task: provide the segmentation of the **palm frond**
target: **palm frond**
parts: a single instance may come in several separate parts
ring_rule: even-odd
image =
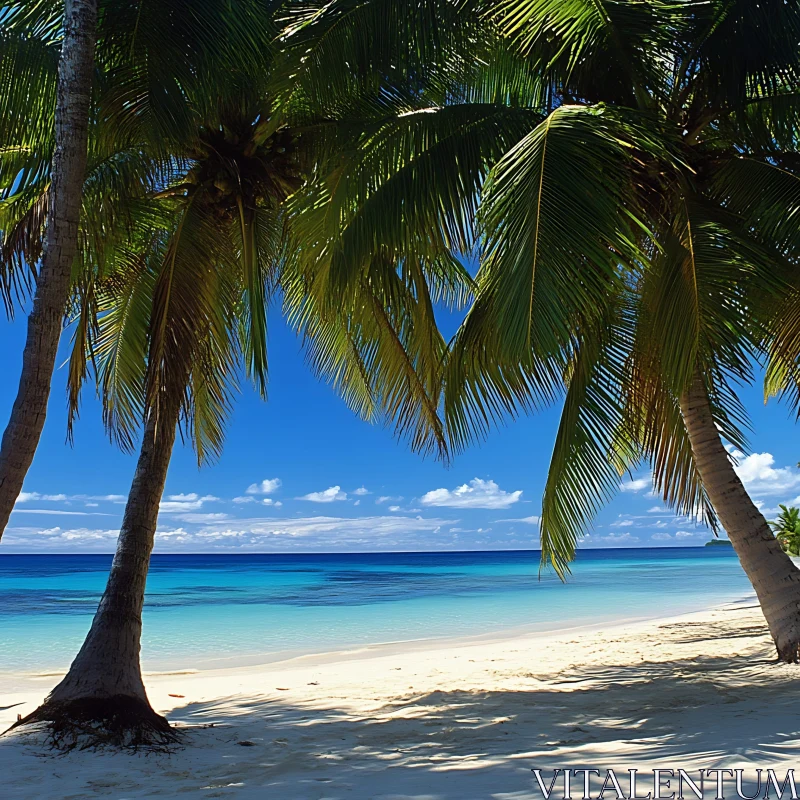
[[[242,235],[241,256],[241,267],[244,279],[241,307],[240,347],[244,353],[248,377],[253,380],[262,396],[266,396],[268,369],[267,342],[267,311],[278,281],[280,264],[284,256],[285,236],[283,215],[275,210],[261,207],[248,211],[242,206],[239,210]]]
[[[89,373],[90,364],[97,369],[93,351],[93,341],[97,339],[99,333],[97,321],[98,317],[98,307],[94,279],[87,279],[77,288],[76,309],[73,322],[73,332],[67,380],[68,394],[67,440],[73,442],[74,425],[79,416],[81,395],[84,383]]]
[[[330,295],[322,276],[309,277],[298,273],[284,289],[289,321],[302,337],[310,363],[316,374],[333,385],[353,410],[367,420],[392,425],[398,438],[407,438],[412,448],[424,454],[434,452],[442,459],[448,459],[448,449],[439,412],[442,366],[446,351],[446,345],[436,325],[432,298],[427,276],[446,269],[408,258],[397,265],[388,254],[378,253],[362,272],[360,284],[335,307],[326,300]]]
[[[386,119],[360,137],[358,148],[324,180],[313,184],[294,199],[294,231],[303,239],[305,258],[329,264],[335,286],[346,284],[349,275],[359,275],[364,264],[379,250],[420,258],[452,252],[469,253],[474,243],[474,218],[483,181],[491,165],[541,117],[531,109],[511,109],[498,105],[485,104],[429,109]]]
[[[148,335],[152,310],[152,297],[157,265],[163,256],[163,240],[155,239],[117,258],[115,273],[95,288],[98,318],[96,339],[85,350],[85,357],[93,356],[96,363],[98,387],[103,404],[103,421],[109,436],[126,453],[134,450],[138,432],[145,416],[145,390],[147,363]]]
[[[0,246],[0,292],[9,317],[13,316],[15,307],[22,304],[33,288],[36,276],[36,266],[41,256],[43,241],[43,234],[49,198],[48,184],[41,188],[35,185],[19,191],[0,201],[0,228],[2,235]]]
[[[604,315],[595,329],[589,329],[576,345],[567,382],[567,390],[543,496],[540,526],[543,564],[549,561],[562,578],[569,569],[568,564],[574,557],[579,538],[584,535],[598,510],[616,494],[622,474],[633,467],[640,457],[626,428],[624,390],[633,342],[633,317],[630,298],[618,295],[611,297]]]
[[[226,268],[235,269],[235,254],[229,237],[219,235],[219,228],[211,211],[203,205],[202,194],[195,197],[191,197],[181,210],[158,273],[153,292],[153,308],[150,322],[146,402],[147,411],[158,414],[158,406],[167,394],[178,392],[182,395],[189,380],[197,346],[214,318],[215,285],[215,271]]]
[[[61,42],[61,19],[64,6],[51,2],[9,2],[0,11],[0,85],[4,87],[0,95],[0,149],[17,148],[25,157],[24,162],[16,162],[16,171],[9,170],[6,164],[0,164],[0,180],[5,188],[16,180],[27,181],[27,175],[19,176],[18,172],[24,167],[26,173],[38,173],[49,161],[52,150],[52,131],[55,109],[57,68]]]
[[[474,0],[335,0],[331,2],[307,2],[287,5],[282,36],[285,46],[285,62],[282,68],[284,86],[289,93],[300,89],[315,107],[328,116],[340,116],[368,98],[378,105],[404,100],[410,102],[424,90],[436,87],[440,96],[459,82],[470,67],[470,49],[481,41],[484,23]]]
[[[647,89],[660,89],[658,64],[641,56],[651,48],[655,50],[669,41],[661,31],[672,26],[672,15],[667,5],[654,2],[618,2],[614,0],[502,0],[489,6],[491,17],[504,35],[512,39],[538,70],[579,97],[592,101],[613,100],[632,107],[647,108],[652,102]]]
[[[215,461],[222,455],[227,421],[232,410],[234,396],[239,390],[239,368],[241,358],[235,312],[239,295],[239,281],[228,271],[219,271],[212,274],[213,288],[216,301],[206,329],[196,344],[184,404],[184,428],[191,440],[199,466]]]
[[[626,139],[630,132],[602,109],[563,105],[538,125],[494,166],[487,182],[481,215],[485,239],[476,299],[455,340],[447,380],[446,403],[450,436],[459,449],[475,435],[481,436],[527,395],[524,408],[550,402],[557,394],[577,323],[591,325],[594,312],[604,307],[606,295],[622,279],[620,267],[645,258],[638,245],[644,229],[625,168],[632,154]]]
[[[796,46],[800,36],[800,11],[795,4],[776,0],[754,3],[744,0],[716,0],[703,6],[694,6],[688,17],[692,25],[686,37],[694,43],[692,60],[696,72],[693,91],[712,107],[741,108],[746,97],[779,93],[788,83],[796,87],[800,76]]]
[[[97,60],[102,76],[97,103],[106,134],[162,146],[163,151],[190,138],[198,121],[197,109],[210,99],[214,103],[241,76],[267,75],[271,61],[275,36],[274,12],[279,3],[272,0],[198,0],[146,0],[133,4],[120,0],[109,0],[101,5],[98,26]]]

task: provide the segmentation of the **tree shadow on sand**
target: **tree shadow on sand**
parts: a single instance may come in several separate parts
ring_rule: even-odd
[[[232,758],[241,764],[237,779],[253,786],[281,788],[290,796],[305,796],[300,786],[323,782],[331,785],[320,796],[446,798],[539,797],[530,771],[534,766],[547,770],[560,766],[625,769],[634,760],[638,764],[698,769],[743,762],[768,767],[782,758],[795,757],[800,724],[796,710],[800,687],[798,670],[739,658],[703,658],[681,661],[649,661],[634,665],[572,669],[555,688],[536,689],[536,672],[516,676],[535,685],[530,689],[507,691],[441,691],[405,697],[366,715],[349,714],[339,709],[308,704],[293,705],[288,699],[237,699],[189,705],[172,713],[171,718],[189,725],[212,724],[216,727],[191,733],[191,741],[202,748],[207,740],[226,741],[226,769]]]
[[[291,687],[274,697],[275,686],[264,687],[265,696],[224,698],[205,703],[191,703],[168,714],[171,722],[185,727],[185,748],[170,756],[71,755],[59,763],[58,772],[74,798],[101,796],[151,797],[155,785],[165,797],[324,798],[443,800],[541,800],[530,768],[580,767],[626,769],[632,764],[648,770],[654,766],[693,769],[738,765],[767,767],[796,760],[800,741],[800,717],[796,711],[800,688],[800,668],[770,663],[768,646],[747,649],[757,660],[738,655],[658,661],[658,643],[653,641],[652,659],[631,665],[573,666],[554,685],[552,675],[498,669],[492,679],[516,687],[505,691],[446,690],[406,695],[368,713],[354,713],[329,701],[309,699],[307,687]],[[29,791],[41,766],[26,766],[27,755],[6,759],[0,747],[0,767],[9,773],[9,786],[24,775]],[[687,637],[730,639],[731,651],[736,651],[739,631],[685,627]],[[291,692],[302,690],[303,698],[293,702]],[[573,796],[582,794],[576,780]],[[325,692],[323,673],[319,692]]]

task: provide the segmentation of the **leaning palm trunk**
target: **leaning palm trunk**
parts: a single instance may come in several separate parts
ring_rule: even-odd
[[[69,747],[79,743],[104,743],[133,746],[171,742],[176,738],[167,721],[152,709],[147,698],[140,667],[140,647],[145,586],[157,523],[158,513],[176,432],[178,406],[172,400],[172,407],[160,416],[157,425],[152,415],[146,426],[141,450],[124,515],[115,555],[106,588],[85,641],[66,676],[37,710],[17,724],[48,722],[57,746]]]
[[[707,394],[702,380],[696,379],[691,388],[681,399],[681,410],[686,425],[695,459],[704,487],[719,518],[731,541],[743,568],[753,586],[777,649],[779,660],[791,663],[800,662],[800,572],[780,546],[764,517],[753,503],[733,468],[729,456],[722,443],[713,419]]]
[[[57,103],[55,113],[55,143],[45,245],[37,282],[33,308],[29,320],[19,389],[0,448],[0,539],[6,526],[34,456],[44,424],[51,383],[64,315],[69,297],[72,265],[76,255],[83,180],[87,157],[88,119],[96,34],[97,0],[66,0],[63,41],[58,71]]]

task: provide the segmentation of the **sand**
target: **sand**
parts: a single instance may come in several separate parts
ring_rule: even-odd
[[[185,730],[185,746],[173,755],[81,752],[55,756],[43,749],[40,734],[13,735],[0,738],[0,796],[4,798],[225,798],[425,800],[524,800],[542,797],[530,770],[559,767],[642,768],[786,767],[797,765],[800,752],[800,668],[777,664],[761,614],[751,601],[674,618],[551,634],[521,634],[492,641],[453,641],[377,647],[355,652],[305,657],[258,667],[146,675],[152,704]],[[0,676],[0,722],[3,726],[34,709],[58,676]]]

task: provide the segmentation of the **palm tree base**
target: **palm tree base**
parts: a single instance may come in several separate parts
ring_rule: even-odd
[[[19,720],[9,730],[38,723],[44,725],[48,732],[51,744],[55,749],[62,750],[103,748],[170,751],[181,742],[180,733],[170,726],[166,718],[155,712],[146,700],[126,695],[119,695],[112,697],[86,697],[69,700],[47,701],[29,715]]]
[[[775,643],[778,656],[778,661],[782,663],[792,664],[796,664],[800,663],[800,637],[795,637],[794,641]]]

